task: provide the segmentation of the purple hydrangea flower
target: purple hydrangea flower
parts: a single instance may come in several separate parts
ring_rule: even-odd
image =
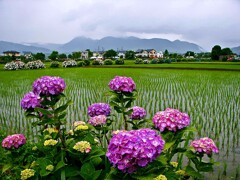
[[[109,116],[111,112],[111,108],[109,104],[103,103],[96,103],[92,104],[92,105],[88,107],[88,115],[92,117],[96,116],[101,115]]]
[[[170,131],[172,131],[176,132],[176,131],[185,127],[189,125],[190,123],[190,118],[188,115],[188,114],[180,112],[181,111],[174,109],[168,108],[164,111],[161,111],[156,113],[153,118],[152,120],[154,124],[155,128],[157,128],[162,132],[166,129]]]
[[[132,107],[133,112],[132,113],[130,116],[130,119],[141,119],[145,118],[146,114],[146,112],[144,108],[136,106]]]
[[[41,99],[40,96],[33,93],[34,92],[30,92],[26,94],[25,94],[22,100],[21,99],[21,103],[20,103],[22,108],[25,109],[27,109],[39,107],[41,106],[40,101],[41,103]]]
[[[190,146],[194,147],[194,148],[196,151],[201,153],[202,151],[202,153],[211,154],[212,152],[216,153],[220,152],[219,151],[213,140],[207,137],[203,137],[205,138],[199,138],[201,139],[192,141]]]
[[[115,133],[110,141],[106,155],[111,163],[120,170],[124,172],[131,173],[137,170],[138,167],[145,167],[156,158],[159,156],[163,149],[165,142],[155,131],[148,128],[143,129],[127,131],[120,131],[117,133]]]
[[[5,138],[2,142],[2,147],[7,149],[16,148],[16,149],[25,144],[26,143],[26,139],[23,134],[12,134],[14,135],[10,135]]]
[[[87,122],[90,124],[94,126],[102,125],[106,124],[107,117],[104,115],[100,115],[92,117],[91,117],[89,121]]]
[[[32,88],[33,86],[33,91],[35,94],[50,95],[57,95],[62,92],[64,91],[66,85],[65,84],[64,80],[62,78],[53,76],[44,76],[38,79],[34,82]]]
[[[136,88],[136,87],[135,83],[131,77],[119,76],[115,76],[109,83],[108,85],[111,90],[119,92],[133,92]]]

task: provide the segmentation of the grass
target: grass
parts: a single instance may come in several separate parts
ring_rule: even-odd
[[[23,111],[20,106],[20,101],[24,94],[31,91],[31,86],[34,80],[44,75],[60,76],[65,79],[67,86],[65,94],[75,102],[69,109],[68,114],[68,127],[73,121],[80,120],[88,121],[87,108],[90,104],[97,102],[107,102],[107,97],[103,94],[109,90],[107,84],[116,75],[131,76],[136,83],[139,96],[135,104],[144,107],[148,113],[147,118],[151,119],[154,114],[158,111],[164,110],[168,107],[176,108],[188,113],[191,118],[191,124],[195,126],[198,130],[198,136],[203,137],[207,136],[213,138],[220,150],[219,161],[227,161],[227,169],[229,173],[236,169],[240,164],[235,160],[240,158],[239,150],[240,148],[240,133],[239,129],[240,105],[240,73],[233,71],[210,71],[182,70],[151,69],[117,68],[62,68],[54,69],[46,68],[48,69],[36,70],[0,71],[0,130],[9,133],[23,133],[30,137],[33,132],[29,120],[25,119]]]

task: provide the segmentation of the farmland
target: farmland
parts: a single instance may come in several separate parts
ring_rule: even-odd
[[[34,131],[31,126],[30,120],[26,120],[24,113],[20,106],[20,101],[24,94],[31,91],[31,86],[34,80],[44,75],[57,76],[64,78],[67,86],[65,93],[67,97],[73,100],[74,104],[69,107],[68,116],[68,125],[70,126],[73,121],[80,120],[88,121],[87,108],[90,104],[97,102],[108,102],[105,93],[109,90],[107,84],[116,75],[131,76],[136,83],[139,96],[135,104],[144,107],[148,113],[147,118],[151,119],[156,112],[164,110],[169,107],[188,113],[191,118],[191,124],[197,128],[199,137],[207,137],[213,138],[220,151],[220,155],[216,157],[222,163],[219,169],[217,177],[224,174],[226,169],[227,176],[234,176],[237,171],[239,172],[240,163],[236,160],[240,158],[240,129],[239,125],[240,113],[240,75],[239,71],[209,71],[187,70],[149,69],[120,68],[88,68],[48,69],[36,70],[0,71],[0,130],[6,133],[25,133],[30,139]],[[234,68],[239,68],[239,65],[228,65]]]

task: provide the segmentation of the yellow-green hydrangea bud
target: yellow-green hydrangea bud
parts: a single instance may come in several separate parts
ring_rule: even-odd
[[[50,139],[53,138],[49,135],[46,135],[45,134],[44,139]]]
[[[36,151],[37,150],[37,146],[35,146],[31,148],[33,149],[31,150]]]
[[[26,169],[22,171],[21,172],[21,180],[25,180],[29,178],[34,176],[35,172],[33,169]]]
[[[83,153],[86,152],[84,153],[89,153],[91,150],[91,146],[89,142],[85,141],[79,141],[81,142],[77,142],[73,147],[73,149],[74,149]]]
[[[75,126],[73,127],[76,127],[80,125],[85,125],[87,124],[83,121],[75,121],[73,125]]]
[[[175,168],[177,168],[178,164],[177,162],[170,162],[171,165]]]
[[[175,172],[177,173],[175,174],[177,174],[181,176],[186,176],[187,175],[185,171],[183,170],[179,170]]]
[[[73,130],[77,131],[82,130],[87,130],[88,128],[88,126],[86,125],[79,125]]]
[[[58,133],[58,130],[55,128],[47,128],[42,132],[44,132],[48,131],[50,135],[51,134],[54,133]]]
[[[51,171],[55,170],[54,169],[54,166],[52,165],[48,165],[47,167],[46,165],[46,170]]]
[[[44,141],[44,146],[55,146],[58,142],[58,141],[53,139],[49,139],[49,140]]]
[[[32,168],[36,166],[37,165],[36,161],[33,161],[30,166],[30,168]]]
[[[74,134],[73,130],[69,130],[68,134],[70,135],[74,135]]]
[[[167,177],[166,176],[161,174],[162,175],[160,175],[155,178],[152,179],[154,180],[167,180]]]

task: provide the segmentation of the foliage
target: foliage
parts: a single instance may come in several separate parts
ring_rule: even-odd
[[[195,55],[193,51],[188,51],[185,53],[185,57],[189,56],[193,56],[194,58]]]
[[[151,60],[150,63],[153,64],[157,64],[158,63],[158,59],[155,59],[155,58]]]
[[[85,66],[89,66],[90,64],[90,60],[84,60]]]
[[[77,61],[77,66],[80,67],[81,67],[85,66],[85,62],[83,61],[79,61],[78,63]]]
[[[117,56],[117,52],[115,50],[111,49],[107,51],[106,51],[103,56],[105,58],[111,58],[109,59],[116,57]]]
[[[125,59],[134,60],[135,58],[135,52],[131,50],[127,51],[126,51],[125,55]]]
[[[102,65],[103,63],[103,61],[101,60],[93,60],[92,63],[92,65]]]
[[[51,61],[50,67],[53,68],[59,68],[60,64],[58,61],[53,61],[52,63]]]
[[[67,59],[67,55],[64,53],[60,54],[59,53],[58,57],[60,60],[64,60]]]
[[[54,61],[58,59],[58,55],[59,55],[58,51],[52,51],[52,53],[47,57],[50,59]]]
[[[33,55],[34,59],[39,60],[45,60],[45,54],[40,52],[38,53],[37,53]]]
[[[73,67],[77,66],[77,62],[74,60],[67,60],[66,62],[65,60],[62,64],[62,66],[66,68],[67,67]]]
[[[143,60],[139,58],[137,58],[134,63],[137,64],[143,64]]]
[[[165,56],[163,57],[168,57],[169,55],[169,53],[167,49],[166,49],[163,54]]]
[[[151,62],[148,60],[143,60],[143,64],[149,64]]]
[[[233,53],[231,49],[229,48],[223,48],[221,51],[221,55],[232,55]]]
[[[92,57],[93,56],[93,52],[89,49],[86,49],[87,52],[88,50],[88,58]]]
[[[81,55],[81,52],[77,51],[79,52],[74,52],[73,51],[72,56],[69,56],[75,60],[78,59],[80,59]]]
[[[123,65],[124,64],[124,60],[122,59],[116,59],[115,62],[116,65]]]
[[[219,58],[221,54],[221,46],[217,45],[216,45],[212,48],[211,55],[211,59],[214,60],[219,60]]]
[[[40,69],[45,68],[45,67],[44,63],[40,60],[35,60],[37,61],[30,61],[25,65],[26,67],[26,69]]]
[[[113,63],[114,62],[110,59],[105,59],[104,61],[104,65],[112,65]]]

